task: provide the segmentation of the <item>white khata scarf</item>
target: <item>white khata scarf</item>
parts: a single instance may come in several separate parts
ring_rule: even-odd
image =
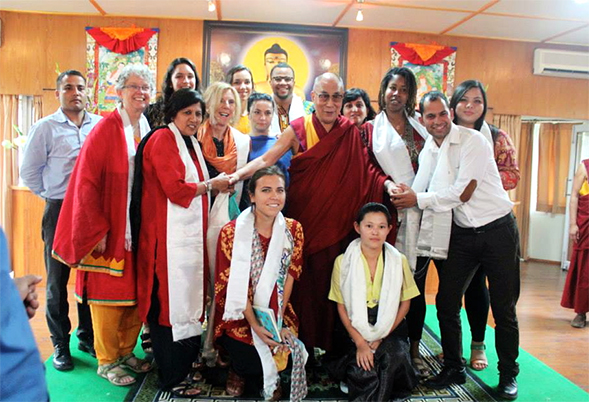
[[[402,254],[389,244],[385,242],[384,261],[384,267],[381,296],[378,306],[377,320],[374,326],[369,323],[366,301],[366,279],[362,261],[361,240],[356,238],[347,248],[342,261],[340,276],[340,285],[345,307],[353,327],[359,332],[366,341],[370,342],[385,338],[389,334],[397,316],[403,281]]]
[[[132,247],[132,241],[130,220],[129,209],[130,211],[131,194],[133,185],[134,171],[134,162],[136,151],[136,146],[134,136],[134,129],[128,114],[119,102],[117,109],[121,118],[123,125],[125,140],[127,145],[128,163],[128,176],[127,199],[126,217],[125,238],[125,250],[131,251]],[[139,127],[141,138],[143,138],[150,130],[149,124],[145,116],[142,113],[139,122]]]
[[[398,184],[403,183],[411,187],[413,183],[415,175],[407,148],[401,136],[390,123],[384,111],[377,115],[374,121],[372,144],[373,153],[384,173],[388,175]],[[408,258],[411,269],[415,272],[417,255],[416,249],[421,210],[415,207],[398,211],[398,218],[400,222],[395,247]],[[424,128],[415,118],[405,115],[412,126],[425,140],[428,136]]]
[[[254,231],[255,215],[251,207],[242,212],[236,220],[232,258],[227,288],[227,294],[223,319],[227,321],[243,319],[247,301],[252,266],[259,266],[259,251],[254,250],[254,244],[257,240]],[[286,221],[280,212],[275,219],[269,246],[258,281],[255,286],[253,304],[256,306],[269,307],[271,295],[278,281],[284,282],[287,276],[294,245],[292,237],[286,226]],[[255,347],[260,357],[264,375],[264,395],[270,398],[277,386],[279,377],[276,365],[271,350],[254,331],[251,331]],[[282,326],[283,284],[277,292],[279,310],[277,320],[278,325]],[[303,366],[308,356],[302,347],[304,355]]]
[[[167,237],[166,241],[168,273],[169,315],[174,342],[200,335],[202,331],[200,319],[203,313],[205,264],[203,251],[205,247],[203,230],[204,224],[203,204],[201,196],[196,196],[187,208],[175,204],[167,199]],[[185,181],[189,183],[196,183],[208,180],[208,172],[206,168],[202,168],[203,176],[200,176],[181,134],[172,122],[168,127],[173,132],[180,157],[185,167]],[[205,167],[205,161],[196,138],[192,135],[191,140],[200,166]]]
[[[438,151],[437,165],[433,154],[438,147],[432,136],[428,137],[420,156],[420,166],[412,188],[416,193],[428,191],[433,192],[448,188],[456,179],[450,165],[448,152],[451,141],[452,133],[457,127],[453,125],[452,131],[444,140]],[[452,210],[444,212],[435,212],[427,207],[423,212],[417,245],[417,255],[442,260],[447,259],[452,223]]]

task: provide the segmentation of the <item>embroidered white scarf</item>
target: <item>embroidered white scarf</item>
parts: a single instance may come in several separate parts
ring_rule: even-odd
[[[223,320],[227,321],[243,319],[247,301],[251,265],[252,245],[254,229],[255,215],[251,207],[242,212],[236,220],[230,275],[228,280],[226,301]],[[269,307],[270,299],[278,278],[283,250],[288,249],[292,253],[293,245],[286,234],[286,221],[280,212],[275,219],[272,231],[272,235],[258,284],[254,292],[253,305],[264,307]],[[279,375],[273,359],[271,350],[254,331],[251,331],[255,347],[260,357],[264,374],[264,395],[272,395],[277,385]],[[276,321],[281,321],[279,316]]]
[[[203,311],[204,289],[204,261],[203,204],[201,196],[196,196],[187,208],[175,204],[167,200],[167,236],[166,240],[168,273],[169,316],[172,327],[173,341],[178,341],[199,335],[203,332],[200,320]],[[191,139],[199,164],[202,168],[203,176],[200,176],[182,136],[175,124],[171,123],[169,127],[174,136],[180,157],[185,167],[185,182],[190,183],[198,183],[208,179],[208,172],[205,166],[205,161],[198,143],[193,135]]]
[[[125,139],[127,145],[128,163],[128,176],[127,199],[126,217],[125,238],[125,250],[131,251],[132,247],[132,242],[129,209],[130,211],[131,194],[133,185],[134,169],[134,160],[136,152],[136,146],[134,136],[134,129],[127,112],[120,103],[117,106],[117,110],[122,120]],[[139,126],[141,138],[143,138],[150,130],[149,124],[145,116],[142,113],[139,122]]]
[[[384,173],[388,175],[398,184],[403,183],[411,187],[415,176],[409,153],[401,135],[393,128],[384,111],[375,116],[372,144],[373,152]],[[395,244],[396,248],[407,257],[412,271],[415,271],[417,254],[416,249],[421,211],[417,206],[398,211],[398,219],[400,223]],[[412,127],[425,139],[428,137],[424,127],[414,118],[405,114]]]
[[[395,321],[399,307],[403,278],[402,258],[401,253],[389,244],[385,242],[384,261],[385,261],[380,299],[378,306],[377,320],[374,326],[369,323],[366,302],[366,279],[362,261],[361,240],[356,238],[347,248],[342,261],[340,276],[340,285],[345,307],[353,327],[359,332],[366,341],[370,342],[382,339],[388,335]]]
[[[452,124],[452,129],[439,148],[432,136],[428,137],[420,156],[420,166],[412,188],[416,193],[428,191],[433,192],[448,188],[455,180],[455,175],[450,164],[448,151],[450,146],[452,133],[457,127]],[[427,207],[423,212],[417,245],[417,255],[443,260],[447,259],[452,223],[452,211],[436,212]],[[436,164],[434,153],[438,148],[438,157]]]

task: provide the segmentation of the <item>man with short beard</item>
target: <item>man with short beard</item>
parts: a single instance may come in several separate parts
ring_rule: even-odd
[[[65,194],[75,162],[86,137],[102,117],[86,111],[87,99],[85,78],[79,71],[69,70],[60,74],[57,79],[55,94],[60,103],[58,111],[38,121],[31,129],[28,136],[20,172],[21,178],[33,193],[45,199],[46,203],[42,223],[42,236],[44,243],[44,256],[47,275],[47,298],[46,317],[54,349],[53,366],[60,371],[73,369],[73,363],[69,348],[71,324],[68,315],[69,311],[67,285],[70,273],[70,268],[51,257],[53,241],[58,219]],[[79,323],[77,334],[79,341],[78,349],[95,356],[91,316],[88,303],[77,303]]]
[[[270,135],[274,136],[279,135],[289,126],[291,121],[308,114],[313,103],[307,102],[293,92],[295,87],[295,77],[293,68],[286,63],[280,63],[272,68],[270,75],[270,83],[273,93],[273,97],[276,104],[276,108],[274,112],[270,129]]]
[[[393,196],[393,204],[399,209],[417,206],[424,211],[417,246],[417,255],[444,260],[438,270],[439,282],[436,304],[445,364],[439,374],[425,382],[426,386],[433,389],[445,388],[453,384],[463,384],[466,380],[465,362],[462,356],[462,338],[460,314],[463,295],[478,268],[482,269],[488,277],[491,306],[495,323],[495,345],[498,357],[499,382],[497,393],[502,399],[515,400],[518,395],[516,377],[519,372],[518,358],[519,336],[516,306],[520,291],[519,246],[519,234],[512,211],[513,205],[504,189],[490,143],[481,133],[452,123],[453,113],[445,96],[441,92],[433,91],[424,95],[420,102],[421,122],[430,134],[420,155],[420,165],[412,187],[400,184],[401,192]]]

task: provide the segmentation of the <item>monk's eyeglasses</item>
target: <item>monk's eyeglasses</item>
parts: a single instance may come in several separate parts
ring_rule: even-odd
[[[320,93],[317,95],[320,102],[325,103],[329,102],[330,97],[331,98],[333,102],[338,103],[336,102],[341,102],[344,96],[340,93],[335,93],[331,95],[327,93]]]

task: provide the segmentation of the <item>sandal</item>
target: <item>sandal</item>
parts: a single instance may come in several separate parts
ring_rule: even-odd
[[[239,397],[243,394],[245,386],[245,379],[236,374],[231,368],[228,373],[225,392],[232,397]]]
[[[116,362],[111,364],[101,365],[98,366],[97,374],[101,377],[106,379],[112,384],[116,386],[128,386],[136,382],[136,379],[130,375]]]
[[[473,370],[478,371],[482,371],[488,367],[488,362],[485,351],[486,347],[485,343],[477,343],[471,342],[471,349],[470,366]]]
[[[136,373],[144,373],[148,372],[152,369],[152,365],[147,361],[143,359],[137,358],[132,352],[120,359],[119,363],[121,366],[129,369]]]
[[[197,370],[191,370],[190,374],[189,375],[189,379],[193,382],[200,382],[203,380],[203,376],[201,372]]]
[[[575,318],[571,321],[571,326],[574,328],[584,328],[586,325],[586,314],[577,314]]]
[[[175,397],[181,398],[190,397],[196,396],[201,394],[202,390],[197,384],[193,383],[190,379],[186,379],[181,382],[177,385],[171,388],[170,393]]]
[[[416,357],[412,358],[413,367],[420,373],[418,374],[422,377],[427,377],[431,376],[432,372],[426,364],[422,357]]]
[[[221,368],[225,368],[229,367],[230,363],[229,360],[224,360],[221,355],[220,352],[217,356],[216,361],[216,366]]]
[[[153,354],[152,342],[151,341],[150,332],[145,332],[145,328],[144,331],[140,336],[141,341],[141,346],[143,350],[146,354]]]

